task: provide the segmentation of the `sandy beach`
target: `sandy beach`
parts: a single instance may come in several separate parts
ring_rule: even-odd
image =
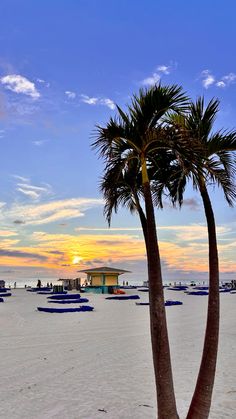
[[[57,314],[37,312],[37,306],[51,307],[55,304],[48,304],[46,296],[27,292],[23,289],[17,289],[0,305],[1,339],[0,348],[1,352],[0,417],[12,419],[150,419],[156,418],[156,404],[149,329],[149,306],[137,306],[134,301],[107,301],[104,295],[87,294],[90,305],[94,306],[94,312]],[[189,296],[183,293],[165,290],[166,299],[177,299],[184,302],[182,306],[167,307],[167,312],[174,378],[178,409],[181,419],[185,417],[193,390],[200,360],[206,317],[207,297]],[[236,329],[236,294],[221,294],[221,319],[220,342],[217,372],[210,418],[215,419],[235,418],[236,406],[236,369],[235,365]],[[147,301],[148,297],[146,293],[139,293],[141,301]]]

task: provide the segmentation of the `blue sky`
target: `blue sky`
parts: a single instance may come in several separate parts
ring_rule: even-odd
[[[91,149],[92,136],[96,124],[105,124],[109,117],[115,114],[115,104],[125,107],[133,93],[143,86],[149,86],[160,80],[164,84],[180,83],[193,99],[204,94],[206,100],[217,96],[221,102],[216,128],[236,128],[236,67],[234,47],[236,31],[234,19],[236,6],[233,1],[188,2],[184,1],[82,1],[62,0],[20,1],[2,0],[0,6],[0,132],[1,155],[0,176],[0,274],[3,279],[23,279],[36,276],[56,278],[60,276],[77,276],[77,270],[89,266],[110,265],[132,271],[127,280],[141,281],[147,279],[143,241],[138,218],[132,217],[122,209],[113,218],[112,227],[109,231],[103,216],[102,198],[99,192],[99,182],[102,172],[102,163]],[[199,196],[189,188],[182,211],[170,209],[167,203],[164,211],[156,213],[165,280],[207,279],[207,245],[204,216]],[[216,190],[211,192],[218,227],[219,249],[221,260],[221,279],[230,279],[235,276],[236,218],[235,209],[228,208],[221,193]]]

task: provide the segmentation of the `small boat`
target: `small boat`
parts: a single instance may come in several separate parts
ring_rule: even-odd
[[[79,306],[81,307],[71,308],[55,308],[41,307],[37,307],[38,312],[39,311],[51,313],[59,313],[78,312],[93,311],[94,309],[94,307],[90,306]]]
[[[9,292],[4,292],[6,293],[0,293],[0,297],[7,297],[13,295]]]
[[[195,285],[194,290],[208,290],[209,288],[209,286],[196,286]]]
[[[176,286],[172,287],[168,287],[167,289],[169,290],[176,291],[184,291],[188,289],[188,286]]]
[[[46,298],[51,299],[60,300],[63,299],[78,299],[80,298],[80,294],[67,294],[65,295],[53,295]]]
[[[150,303],[148,302],[137,302],[134,304],[144,306],[148,305],[149,307]]]
[[[61,304],[69,304],[86,303],[90,301],[86,298],[81,298],[79,299],[70,299],[64,300],[66,299],[60,300],[55,300],[57,301],[52,300],[48,300],[48,303]]]
[[[116,296],[106,297],[107,300],[128,300],[139,299],[141,298],[137,295],[123,295],[119,296]]]

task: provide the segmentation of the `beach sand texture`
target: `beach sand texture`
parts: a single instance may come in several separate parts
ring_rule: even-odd
[[[55,306],[47,303],[46,296],[29,293],[22,289],[12,290],[12,295],[0,305],[0,318],[1,328],[0,351],[1,355],[0,364],[1,377],[0,386],[0,418],[13,419],[156,419],[155,393],[149,327],[149,306],[136,306],[134,301],[109,301],[102,295],[88,295],[90,305],[94,306],[94,312],[53,314],[36,311],[37,306]],[[184,293],[165,290],[166,299],[183,300],[183,306],[166,307],[167,313],[176,395],[179,414],[181,419],[185,417],[193,390],[200,361],[206,319],[207,297],[188,296]],[[210,419],[236,418],[236,295],[221,294],[221,321],[220,342],[217,372]],[[140,292],[141,301],[147,301],[148,295]]]

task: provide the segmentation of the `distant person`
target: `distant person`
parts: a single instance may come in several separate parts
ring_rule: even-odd
[[[42,280],[38,279],[37,286],[39,288],[41,288],[41,281]]]
[[[52,281],[50,284],[51,289],[53,286]]]
[[[16,288],[16,282],[14,282],[14,288]]]

